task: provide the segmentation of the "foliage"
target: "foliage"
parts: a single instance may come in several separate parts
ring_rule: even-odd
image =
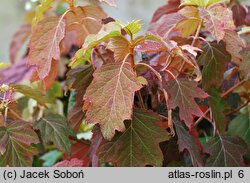
[[[250,63],[249,59],[250,51],[250,22],[246,4],[231,0],[170,0],[156,11],[146,33],[140,32],[144,22],[137,20],[127,23],[111,18],[93,1],[85,6],[79,6],[79,1],[69,0],[56,1],[50,0],[43,0],[27,13],[26,21],[14,35],[10,47],[10,65],[1,64],[0,85],[1,98],[0,109],[0,166],[52,166],[56,167],[75,166],[245,166],[250,164],[249,160],[245,158],[249,154],[250,146],[249,120],[250,108]],[[115,0],[98,0],[112,6],[117,6]],[[27,40],[29,40],[25,53],[20,56]]]

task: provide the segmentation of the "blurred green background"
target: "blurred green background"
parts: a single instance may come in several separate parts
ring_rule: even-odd
[[[15,32],[23,22],[25,13],[25,9],[29,9],[31,2],[37,0],[1,0],[0,13],[0,62],[9,63],[9,46],[11,38]],[[165,4],[166,0],[117,0],[118,7],[110,7],[106,5],[102,4],[102,6],[109,15],[109,16],[120,19],[125,22],[131,21],[132,20],[141,19],[144,25],[145,25],[143,30],[145,31],[148,24],[149,23],[154,12],[158,7]]]

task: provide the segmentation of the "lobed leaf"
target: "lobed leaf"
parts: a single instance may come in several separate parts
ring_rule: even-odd
[[[129,63],[124,62],[122,63],[113,63],[107,64],[98,69],[94,73],[94,78],[92,82],[88,88],[84,96],[84,104],[83,108],[86,110],[87,108],[86,118],[87,122],[95,124],[98,123],[100,124],[102,133],[105,138],[110,140],[114,135],[116,130],[120,131],[124,131],[125,127],[123,121],[131,118],[135,91],[139,90],[143,87]]]
[[[73,10],[68,12],[65,17],[66,23],[66,27],[67,33],[70,32],[75,32],[77,35],[77,43],[79,47],[83,44],[86,37],[90,34],[96,34],[100,30],[102,26],[100,21],[108,16],[106,14],[100,7],[91,5],[93,6],[88,5],[90,6],[86,6],[80,7],[82,6],[77,7]]]
[[[57,114],[50,113],[43,117],[34,123],[34,128],[39,129],[42,137],[46,143],[50,141],[51,141],[55,144],[58,149],[66,151],[68,153],[70,153],[71,149],[71,143],[68,136],[72,134],[72,132],[67,123],[66,119],[62,116]]]
[[[37,26],[31,37],[29,45],[30,51],[29,50],[28,64],[31,65],[36,65],[37,67],[37,71],[38,77],[42,80],[46,78],[49,74],[51,70],[52,61],[53,59],[57,61],[60,59],[60,49],[59,45],[61,41],[64,37],[65,31],[65,23],[63,19],[62,18],[54,17],[50,17],[43,19]]]
[[[173,79],[175,80],[168,81],[165,87],[165,89],[167,92],[169,97],[168,106],[171,109],[175,109],[177,106],[179,109],[180,120],[184,120],[185,123],[190,129],[193,124],[193,115],[198,116],[204,116],[204,114],[201,110],[198,105],[195,101],[195,98],[207,98],[208,96],[203,90],[198,87],[196,82],[187,80],[188,79]]]
[[[4,166],[19,167],[29,166],[29,168],[32,164],[32,160],[33,156],[37,154],[38,152],[36,148],[31,145],[34,144],[38,144],[39,140],[37,135],[33,129],[31,127],[29,123],[22,121],[10,121],[7,125],[6,127],[0,127],[0,166]]]
[[[231,59],[225,48],[225,46],[222,42],[218,43],[208,43],[208,42],[204,44],[203,48],[203,52],[198,61],[200,64],[204,66],[202,72],[202,76],[203,80],[202,81],[202,85],[206,92],[213,84],[214,84],[216,88],[219,88],[223,80],[224,73],[226,70],[226,64],[231,61],[229,60]]]
[[[244,164],[243,155],[247,154],[247,146],[243,140],[242,139],[238,137],[222,136],[219,135],[218,137],[215,137],[210,140],[205,146],[205,150],[204,151],[210,155],[206,162],[206,166],[213,167],[240,167],[244,166]]]
[[[126,130],[122,133],[118,132],[115,136],[110,142],[106,141],[100,146],[98,155],[101,163],[109,162],[113,162],[118,166],[129,167],[144,166],[149,165],[158,166],[162,166],[163,156],[159,144],[159,143],[169,139],[168,134],[161,129],[157,124],[160,120],[157,114],[152,112],[141,109],[135,109],[131,121],[126,121]]]
[[[173,120],[178,138],[178,142],[179,151],[182,152],[186,149],[189,153],[190,154],[193,166],[202,166],[203,164],[202,158],[200,152],[199,153],[199,148],[200,144],[197,144],[197,141],[193,135],[192,136],[185,124],[181,122],[178,118],[175,117]]]
[[[236,27],[235,27],[233,19],[232,11],[229,9],[219,4],[217,4],[212,6],[211,6],[208,8],[207,9],[199,8],[200,13],[200,17],[204,19],[205,21],[204,26],[205,24],[205,29],[211,33],[213,37],[217,40],[217,42],[221,41],[224,37],[225,33],[225,30],[235,30]]]

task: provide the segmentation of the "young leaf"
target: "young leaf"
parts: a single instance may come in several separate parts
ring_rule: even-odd
[[[211,6],[208,8],[207,9],[199,8],[200,13],[200,17],[204,19],[205,21],[204,26],[205,24],[205,29],[211,33],[217,41],[218,42],[222,40],[224,37],[226,28],[228,30],[235,30],[236,27],[235,27],[232,14],[232,11],[229,9],[220,4],[216,4],[216,5]]]
[[[181,6],[199,6],[205,8],[209,6],[214,4],[227,2],[230,0],[184,0],[181,4]]]
[[[85,55],[85,59],[90,59],[91,53],[92,48],[93,48],[102,42],[110,38],[114,37],[118,37],[122,35],[121,32],[121,27],[119,23],[115,22],[110,22],[110,23],[103,25],[102,29],[96,35],[92,34],[87,37],[85,41],[83,47],[83,51],[84,49],[83,55]]]
[[[244,49],[241,53],[243,56],[243,62],[240,66],[240,71],[242,71],[245,77],[245,79],[250,79],[250,48],[248,48]]]
[[[34,30],[37,25],[44,17],[44,13],[50,8],[52,3],[53,3],[54,0],[42,0],[40,5],[36,7],[35,14],[35,16],[32,21],[32,29]]]
[[[138,33],[141,29],[142,26],[141,21],[142,20],[135,20],[137,21],[133,21],[124,26],[123,25],[123,29],[127,32],[128,35],[133,36]]]
[[[206,162],[206,166],[213,167],[238,167],[244,166],[244,162],[243,157],[248,152],[246,143],[240,138],[239,137],[221,136],[217,136],[219,137],[215,137],[212,139],[205,145],[204,150],[206,153],[210,154],[210,156],[207,160]]]
[[[195,137],[191,135],[185,124],[182,123],[178,118],[174,118],[173,121],[175,125],[176,132],[178,137],[178,141],[179,151],[182,152],[186,149],[189,153],[191,157],[193,166],[201,166],[203,165],[202,158],[200,154],[199,149],[195,140]]]
[[[37,26],[37,27],[33,33],[30,40],[29,47],[30,48],[28,62],[29,65],[36,65],[37,67],[37,72],[40,79],[42,80],[48,76],[51,69],[51,65],[52,59],[56,60],[57,62],[60,58],[60,49],[59,45],[61,41],[64,37],[65,29],[65,23],[63,19],[62,18],[54,17],[50,17],[43,19]]]
[[[31,27],[30,24],[23,24],[19,29],[13,36],[11,41],[9,49],[10,55],[10,61],[13,65],[17,60],[19,51],[21,49],[23,45],[30,35],[31,31]]]
[[[35,100],[40,104],[45,105],[47,103],[51,103],[51,100],[47,97],[42,94],[40,90],[35,89],[29,86],[23,85],[14,85],[12,86],[15,91],[21,93],[26,96]]]
[[[76,102],[74,106],[69,110],[68,115],[69,124],[71,128],[75,131],[79,131],[78,130],[83,120],[84,114],[82,110],[83,102],[82,100],[85,93],[93,78],[92,73],[93,75],[94,70],[92,66],[88,65],[84,66],[82,65],[70,70],[67,74],[66,86],[67,86],[69,90],[70,88],[75,89],[76,93]]]
[[[243,41],[240,37],[237,32],[229,30],[226,30],[225,33],[225,35],[223,39],[224,40],[226,44],[226,48],[227,52],[231,54],[232,60],[235,63],[239,65],[240,65],[242,57],[240,53],[245,46],[244,42]]]
[[[33,129],[31,127],[29,123],[22,121],[12,121],[5,127],[0,127],[0,165],[1,167],[5,166],[18,167],[31,166],[32,164],[32,157],[38,153],[37,149],[32,146],[31,144],[38,144],[39,140],[37,135]]]
[[[243,114],[239,115],[230,122],[228,131],[228,135],[237,136],[241,137],[248,145],[248,149],[250,149],[250,116],[248,111],[246,114]]]
[[[68,125],[66,120],[63,116],[56,114],[49,113],[44,117],[34,123],[34,128],[39,129],[41,132],[42,137],[46,143],[50,141],[51,141],[55,144],[58,149],[66,151],[68,153],[70,153],[71,147],[71,143],[68,137],[68,136],[72,134],[72,132]]]
[[[114,135],[116,130],[120,131],[124,131],[125,127],[123,121],[131,118],[135,91],[140,90],[142,87],[139,80],[136,75],[129,63],[124,62],[122,63],[115,63],[107,64],[103,66],[99,69],[95,71],[94,75],[94,79],[88,88],[84,97],[84,109],[88,109],[90,107],[86,114],[86,118],[87,122],[95,124],[98,123],[100,124],[102,133],[105,138],[110,140]]]
[[[202,72],[203,79],[202,81],[202,85],[206,92],[209,89],[213,83],[217,88],[219,88],[223,80],[223,76],[225,71],[226,71],[226,65],[230,60],[230,56],[227,52],[223,43],[205,43],[202,50],[204,51],[200,57],[198,62],[202,65],[204,66]]]
[[[198,8],[192,6],[188,6],[183,8],[177,13],[179,13],[186,17],[186,18],[181,21],[177,24],[176,29],[177,30],[180,32],[181,37],[187,38],[191,35],[194,34],[198,27],[201,22],[200,15],[199,17],[199,12]]]
[[[169,102],[168,100],[169,107],[174,110],[177,106],[179,109],[180,119],[185,121],[184,122],[190,129],[193,124],[193,116],[191,115],[200,116],[204,116],[204,114],[201,110],[197,104],[194,99],[197,98],[207,98],[208,96],[203,90],[198,87],[196,82],[187,80],[188,79],[175,79],[168,82],[165,88],[169,96]]]
[[[112,141],[108,142],[108,141],[104,142],[99,149],[99,158],[101,163],[109,162],[113,162],[118,166],[129,167],[144,166],[149,165],[158,166],[162,166],[163,156],[159,144],[159,143],[169,139],[168,134],[161,129],[157,124],[160,120],[157,114],[141,109],[135,109],[132,117],[132,121],[126,121],[126,131],[122,133],[118,132],[115,136]]]
[[[112,38],[111,38],[109,43],[107,47],[109,49],[114,52],[114,55],[115,61],[120,62],[124,60],[126,56],[130,53],[130,50],[131,46],[129,42],[126,38],[122,37],[114,37]]]
[[[209,92],[208,92],[210,96],[209,99],[209,105],[211,108],[211,110],[216,127],[219,131],[219,132],[223,133],[225,131],[226,117],[224,113],[224,111],[226,103],[220,95],[219,91],[218,91],[212,86],[209,90]]]
[[[77,33],[77,42],[78,46],[82,46],[86,37],[90,34],[96,34],[101,28],[101,20],[107,17],[106,13],[99,7],[97,6],[85,6],[81,7],[78,7],[74,9],[74,10],[67,13],[65,17],[66,21],[66,28],[67,32],[69,32],[73,31]]]

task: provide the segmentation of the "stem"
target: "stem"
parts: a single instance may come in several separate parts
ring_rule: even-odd
[[[140,107],[144,109],[145,109],[145,107],[142,96],[140,91],[138,91],[136,92],[139,100]]]
[[[247,102],[246,102],[242,105],[240,106],[236,109],[232,110],[232,111],[227,113],[226,115],[230,115],[231,114],[239,111],[250,103],[250,99],[248,99]]]
[[[235,89],[245,83],[246,80],[243,80],[241,81],[232,87],[221,95],[222,98],[228,97],[226,96],[229,94]],[[205,115],[201,117],[195,122],[195,126],[196,126],[205,118],[206,118],[205,116],[209,113],[210,109],[209,109],[203,114]],[[242,106],[241,107],[241,108],[237,109],[236,109],[235,113],[236,112],[248,104],[250,102],[250,98],[247,103]],[[233,112],[235,111],[230,112],[229,114]]]
[[[241,81],[232,87],[220,96],[223,97],[223,98],[230,94],[233,90],[237,88],[246,82],[246,80],[243,80]]]
[[[198,27],[194,38],[192,42],[191,46],[195,46],[194,45],[196,41],[199,36],[202,26],[203,22],[203,20],[200,20],[199,26]]]

